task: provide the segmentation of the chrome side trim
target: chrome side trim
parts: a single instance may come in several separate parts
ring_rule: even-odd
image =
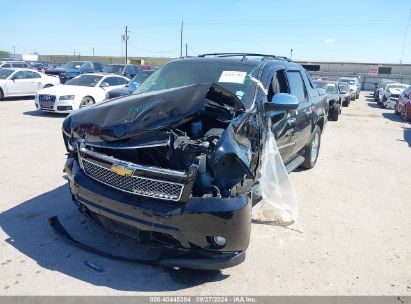
[[[113,164],[121,165],[133,171],[138,170],[149,172],[157,174],[161,174],[177,176],[183,178],[188,178],[188,173],[184,171],[180,171],[162,168],[150,166],[140,165],[121,160],[115,158],[104,154],[95,152],[87,149],[84,143],[80,143],[79,148],[80,152],[98,159],[109,162]]]

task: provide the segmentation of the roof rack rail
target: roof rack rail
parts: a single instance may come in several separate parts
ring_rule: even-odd
[[[220,57],[230,57],[241,56],[242,60],[246,60],[247,55],[248,56],[253,57],[262,57],[262,61],[268,58],[283,60],[290,62],[292,62],[293,61],[289,58],[284,56],[278,56],[270,54],[250,53],[208,53],[206,54],[202,54],[197,56],[200,57],[215,56]]]
[[[245,56],[265,57],[278,58],[278,56],[269,54],[250,53],[249,53],[208,53],[206,54],[202,54],[197,56],[199,57],[216,56],[220,57],[224,57]]]

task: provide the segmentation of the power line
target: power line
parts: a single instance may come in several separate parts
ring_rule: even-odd
[[[179,50],[178,49],[168,50],[160,51],[150,50],[135,46],[132,42],[129,42],[130,47],[134,47],[132,48],[145,52],[150,53],[161,54],[174,53]]]

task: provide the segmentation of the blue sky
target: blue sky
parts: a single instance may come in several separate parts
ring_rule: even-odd
[[[179,57],[180,40],[180,22],[184,19],[184,43],[188,43],[190,55],[209,52],[255,52],[289,56],[291,47],[294,51],[292,59],[313,61],[317,60],[367,62],[382,62],[399,63],[411,6],[411,2],[403,0],[320,1],[210,0],[185,1],[181,0],[122,1],[86,0],[55,1],[37,0],[2,0],[1,6],[2,14],[0,21],[0,50],[13,51],[14,45],[17,53],[29,52],[34,50],[41,54],[73,54],[74,50],[82,55],[92,55],[93,46],[97,55],[122,56],[121,34],[127,24],[130,30],[129,51],[130,56]],[[410,24],[404,50],[403,63],[411,63],[411,26]]]

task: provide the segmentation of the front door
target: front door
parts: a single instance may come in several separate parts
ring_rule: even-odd
[[[296,96],[299,101],[299,105],[297,110],[290,113],[291,117],[295,119],[295,124],[294,145],[292,154],[294,155],[301,151],[305,147],[309,140],[311,133],[311,120],[312,114],[311,105],[306,86],[305,86],[303,78],[301,71],[297,70],[287,70],[288,81],[290,89],[290,93],[295,96]]]

